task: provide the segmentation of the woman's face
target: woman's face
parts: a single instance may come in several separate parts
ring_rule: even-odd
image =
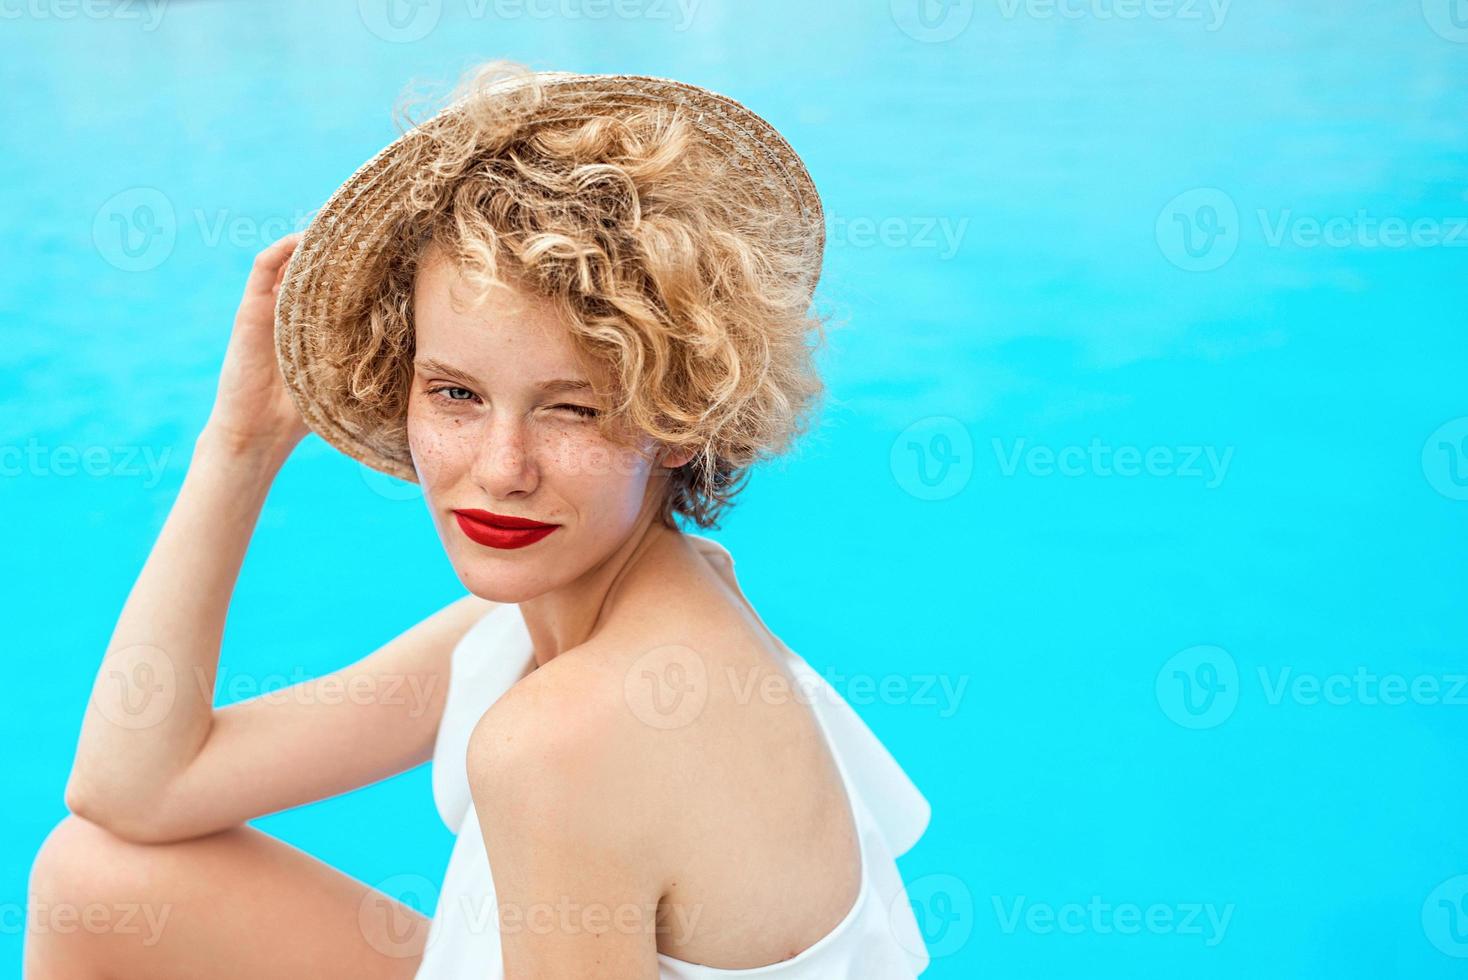
[[[501,602],[521,602],[574,580],[612,554],[633,533],[640,515],[655,508],[664,480],[653,478],[659,466],[680,466],[687,454],[655,456],[652,441],[630,436],[618,443],[600,434],[593,417],[605,407],[592,388],[603,390],[606,374],[578,358],[568,329],[548,299],[513,287],[498,288],[484,304],[471,310],[461,302],[469,293],[452,262],[435,246],[420,265],[413,298],[416,352],[407,419],[409,447],[424,496],[456,573],[469,592]],[[551,525],[550,530],[496,530],[457,512],[468,510]]]

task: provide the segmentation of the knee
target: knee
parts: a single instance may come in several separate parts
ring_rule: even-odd
[[[32,863],[28,885],[28,897],[33,915],[40,908],[76,907],[89,902],[110,901],[126,897],[143,883],[142,871],[146,858],[142,846],[127,841],[85,818],[69,814],[53,827],[41,845]]]
[[[39,978],[100,976],[92,965],[99,954],[96,936],[108,930],[118,918],[117,903],[130,900],[124,896],[142,887],[141,862],[128,849],[133,846],[84,818],[69,814],[51,829],[35,856],[30,869],[25,910],[25,976]]]

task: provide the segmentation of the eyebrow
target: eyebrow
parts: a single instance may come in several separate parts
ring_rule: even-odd
[[[549,393],[572,391],[593,390],[593,385],[585,379],[570,379],[558,378],[540,382],[534,386],[539,390]],[[473,380],[473,376],[469,373],[435,358],[425,357],[414,361],[415,367],[427,371],[436,371]]]

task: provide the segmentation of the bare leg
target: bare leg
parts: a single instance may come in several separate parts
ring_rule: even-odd
[[[128,842],[81,818],[69,815],[56,826],[43,844],[31,870],[24,961],[25,980],[248,980],[358,978],[409,979],[416,973],[427,936],[427,917],[276,838],[246,826],[179,843],[148,845]]]

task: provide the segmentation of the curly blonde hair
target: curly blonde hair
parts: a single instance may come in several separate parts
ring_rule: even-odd
[[[492,61],[466,71],[449,98],[461,111],[440,113],[419,126],[430,137],[418,143],[400,188],[403,214],[380,257],[374,289],[354,318],[364,329],[340,333],[324,356],[349,372],[353,401],[376,412],[385,440],[406,440],[406,408],[413,358],[412,291],[419,263],[430,244],[451,257],[478,300],[499,283],[527,286],[556,304],[579,352],[608,367],[615,385],[599,423],[603,432],[638,430],[667,447],[692,451],[691,462],[670,471],[659,517],[671,527],[677,514],[701,527],[714,527],[757,461],[781,454],[804,432],[823,389],[813,362],[825,335],[825,318],[813,310],[811,294],[820,269],[819,244],[812,256],[811,233],[727,148],[703,137],[683,106],[665,104],[632,105],[613,113],[570,86],[547,88],[517,62]]]

